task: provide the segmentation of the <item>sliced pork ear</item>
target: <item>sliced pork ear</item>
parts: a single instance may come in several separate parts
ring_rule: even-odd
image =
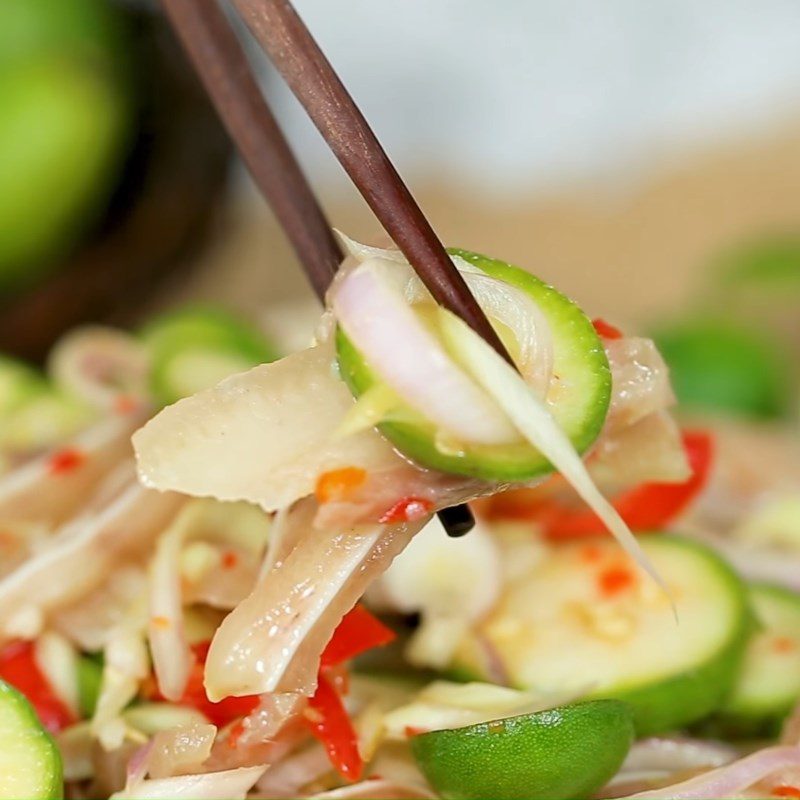
[[[357,601],[372,580],[387,568],[394,557],[427,520],[390,526],[366,526],[343,532],[318,530],[308,524],[310,516],[302,503],[295,513],[300,532],[287,531],[286,535],[296,544],[261,579],[252,593],[224,620],[213,640],[206,663],[205,684],[209,698],[216,701],[225,697],[276,692],[294,692],[310,695],[314,691],[320,654],[342,617]],[[292,525],[291,518],[283,524]]]
[[[146,485],[162,490],[174,490],[197,496],[211,496],[221,500],[244,500],[261,505],[265,510],[275,511],[313,493],[318,476],[326,471],[355,466],[369,471],[384,470],[406,463],[377,432],[371,429],[339,440],[333,434],[354,401],[347,387],[336,375],[332,344],[326,343],[226,379],[215,387],[185,399],[163,410],[133,436],[141,478]]]
[[[311,694],[316,687],[318,666],[322,652],[345,614],[350,611],[372,583],[388,569],[395,557],[403,551],[413,536],[429,522],[430,516],[418,521],[388,526],[378,526],[372,547],[321,613],[301,644],[295,657],[288,666],[278,685],[278,691]]]
[[[75,519],[60,528],[44,548],[0,582],[0,638],[19,634],[19,619],[41,618],[50,611],[73,602],[100,586],[115,567],[147,550],[184,501],[179,495],[167,493],[161,494],[144,489],[136,483],[132,461],[129,465],[130,483],[101,510]]]
[[[604,344],[612,373],[612,402],[606,422],[605,433],[633,425],[648,415],[668,408],[674,404],[675,398],[669,379],[669,370],[652,340],[639,337],[626,337],[616,340],[606,340]]]
[[[107,643],[109,635],[123,619],[135,602],[146,596],[147,578],[144,564],[133,562],[122,564],[99,586],[72,604],[55,609],[50,616],[49,621],[54,628],[84,651],[91,652],[102,650]]]
[[[20,520],[43,523],[52,526],[59,525],[83,507],[97,486],[118,463],[131,455],[130,436],[145,418],[139,413],[116,415],[83,432],[57,450],[35,458],[0,479],[0,520]]]
[[[644,482],[681,482],[687,480],[691,472],[682,442],[680,428],[667,411],[655,411],[627,427],[619,428],[601,436],[593,450],[589,466],[591,473],[602,487],[623,488]]]

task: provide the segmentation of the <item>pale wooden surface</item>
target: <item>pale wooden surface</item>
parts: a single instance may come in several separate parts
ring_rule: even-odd
[[[621,186],[619,182],[572,189],[558,194],[502,200],[451,184],[425,185],[415,180],[412,187],[445,243],[488,253],[526,267],[576,298],[589,312],[641,327],[688,304],[708,279],[708,262],[720,248],[769,230],[800,229],[800,123],[756,141],[710,149],[687,158],[635,185]],[[188,282],[164,302],[193,298],[223,302],[255,315],[292,298],[311,298],[298,267],[267,210],[251,196],[232,204],[228,230]],[[352,197],[347,200],[324,200],[334,224],[357,238],[375,235],[375,224],[367,209]]]

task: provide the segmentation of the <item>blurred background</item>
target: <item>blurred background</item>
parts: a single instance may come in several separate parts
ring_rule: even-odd
[[[593,315],[659,338],[684,402],[767,419],[792,415],[800,339],[800,4],[787,0],[604,0],[403,0],[297,0],[297,6],[445,241],[523,265],[572,295]],[[0,22],[0,348],[9,353],[39,361],[62,331],[87,320],[138,327],[149,315],[181,303],[213,301],[250,317],[284,351],[306,340],[316,308],[293,255],[234,154],[155,4],[130,0],[1,0]],[[376,224],[284,86],[252,47],[267,94],[335,225],[357,238],[376,235]]]

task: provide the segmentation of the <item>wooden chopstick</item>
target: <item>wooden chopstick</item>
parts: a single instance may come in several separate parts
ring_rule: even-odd
[[[162,5],[257,185],[271,206],[294,248],[319,299],[324,302],[325,293],[343,257],[342,252],[315,196],[253,77],[247,57],[216,0],[162,0]],[[462,536],[471,530],[475,521],[467,505],[459,505],[436,512],[450,537]]]
[[[298,256],[318,297],[322,300],[344,255],[311,188],[268,106],[254,77],[248,60],[236,35],[216,0],[162,0],[162,5],[193,64],[258,187],[268,201]]]
[[[240,15],[297,97],[331,149],[392,239],[399,247],[437,302],[461,318],[512,365],[513,361],[427,220],[362,114],[289,0],[232,0]]]

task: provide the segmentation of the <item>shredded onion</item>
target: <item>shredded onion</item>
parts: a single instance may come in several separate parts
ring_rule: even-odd
[[[103,649],[110,634],[129,613],[132,606],[146,596],[146,577],[142,566],[132,563],[122,563],[113,571],[113,578],[107,581],[96,589],[85,594],[76,602],[55,608],[49,619],[54,628],[84,651],[91,652]]]
[[[193,707],[164,702],[139,702],[126,709],[121,715],[128,726],[140,732],[146,736],[151,737],[162,731],[168,731],[174,728],[189,727],[207,724],[208,720],[202,712]]]
[[[167,778],[196,772],[209,757],[216,734],[216,726],[209,724],[192,724],[157,733],[152,741],[152,746],[148,758],[148,771],[151,778]]]
[[[62,759],[64,780],[69,781],[77,781],[91,778],[93,773],[92,752],[94,745],[94,739],[88,721],[83,721],[75,724],[59,732],[55,737]]]
[[[281,692],[260,695],[259,704],[252,712],[242,719],[237,737],[237,749],[244,749],[277,740],[290,722],[300,715],[306,707],[306,698],[297,693]]]
[[[110,638],[104,651],[104,662],[100,690],[94,715],[92,721],[92,730],[106,750],[111,750],[121,746],[127,727],[120,716],[122,711],[137,694],[140,684],[149,673],[149,658],[141,632],[135,629],[121,626]]]
[[[140,785],[147,775],[149,756],[152,749],[152,742],[147,742],[139,747],[131,756],[126,767],[126,786]]]
[[[257,765],[269,765],[278,763],[301,744],[308,741],[307,727],[302,724],[298,716],[306,708],[306,699],[295,695],[271,694],[262,696],[259,708],[236,724],[236,728],[229,728],[226,735],[219,736],[214,745],[211,756],[204,765],[204,769],[212,771]],[[236,734],[235,740],[231,738],[234,730]]]
[[[453,729],[512,716],[537,712],[576,700],[576,692],[563,693],[524,691],[478,682],[459,684],[446,681],[435,681],[427,686],[409,703],[394,709],[385,715],[384,722],[387,736],[392,739],[406,740],[408,729],[423,731]]]
[[[209,773],[188,775],[168,778],[142,780],[112,795],[112,800],[219,800],[224,797],[228,800],[244,800],[248,792],[267,768],[261,766]]]
[[[330,297],[331,307],[339,323],[370,366],[412,407],[425,417],[460,440],[485,444],[500,444],[517,440],[518,436],[497,407],[449,357],[434,334],[427,329],[392,283],[392,263],[376,259],[363,263],[348,274],[335,288]],[[403,346],[398,348],[397,341],[402,341]]]
[[[259,794],[275,799],[280,798],[292,799],[302,796],[302,789],[313,782],[331,771],[331,762],[325,749],[317,742],[297,752],[292,753],[268,769],[258,782],[257,787]]]
[[[738,756],[737,750],[729,745],[714,741],[683,738],[671,738],[651,737],[634,743],[620,770],[610,786],[615,784],[666,778],[671,775],[689,770],[708,769],[719,767],[734,761]]]
[[[780,771],[800,768],[800,748],[789,746],[776,746],[759,750],[737,761],[673,785],[629,795],[620,800],[704,800],[716,800],[720,798],[733,798],[762,780]]]
[[[384,606],[404,613],[421,612],[422,621],[408,645],[406,657],[415,666],[445,669],[451,661],[453,654],[472,622],[489,610],[495,602],[501,589],[501,564],[497,546],[493,537],[479,522],[466,539],[454,539],[447,536],[440,521],[434,518],[409,544],[378,582],[378,591]]]
[[[166,531],[159,537],[151,564],[149,587],[149,614],[148,635],[155,673],[161,694],[168,700],[178,701],[184,692],[194,660],[185,634],[181,593],[180,554],[184,541],[200,509],[195,503],[185,506]]]
[[[798,554],[774,547],[758,546],[751,542],[737,540],[731,536],[712,533],[705,526],[699,529],[692,525],[687,525],[688,531],[693,537],[712,547],[724,556],[739,573],[748,580],[775,583],[800,592],[800,558]]]
[[[133,485],[98,514],[74,519],[54,536],[48,546],[0,582],[0,632],[5,630],[18,612],[26,608],[35,608],[46,612],[74,601],[101,585],[117,564],[147,549],[156,535],[181,505],[184,499],[174,494],[161,494]]]
[[[52,350],[48,359],[48,370],[57,384],[70,394],[102,409],[115,410],[121,397],[136,404],[143,404],[148,395],[149,359],[145,347],[132,336],[116,329],[102,326],[86,326],[75,329],[62,337]]]
[[[308,796],[312,800],[435,800],[436,795],[419,786],[401,783],[397,781],[375,777],[347,786]]]
[[[77,654],[71,643],[64,637],[54,631],[47,631],[35,640],[34,649],[34,658],[37,666],[58,698],[77,716],[79,707],[77,661]]]

